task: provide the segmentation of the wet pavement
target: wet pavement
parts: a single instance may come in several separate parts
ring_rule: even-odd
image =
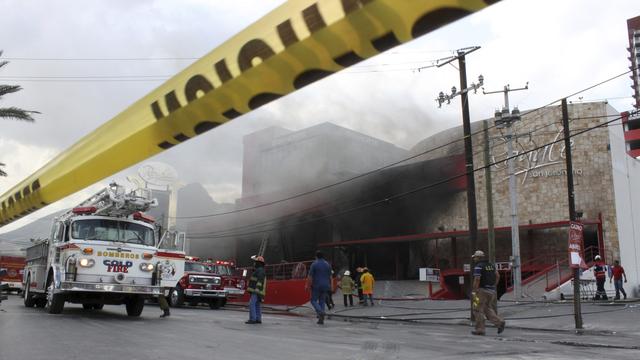
[[[499,304],[500,312],[507,317],[507,330],[498,336],[494,328],[488,328],[486,337],[470,335],[467,301],[376,301],[376,306],[345,308],[339,302],[324,325],[318,325],[311,309],[305,306],[284,311],[280,308],[265,308],[262,325],[244,325],[248,315],[245,308],[232,305],[222,310],[211,310],[205,307],[186,307],[172,310],[172,317],[159,319],[160,311],[157,306],[148,304],[140,318],[127,318],[124,306],[105,306],[103,311],[84,311],[80,305],[67,304],[62,315],[49,315],[41,309],[23,307],[20,297],[12,295],[0,307],[0,359],[192,359],[215,358],[238,359],[426,359],[554,359],[595,358],[640,359],[640,336],[636,325],[640,319],[637,303],[619,305],[585,304],[583,309],[586,330],[581,335],[571,330],[573,323],[572,306],[568,304]]]

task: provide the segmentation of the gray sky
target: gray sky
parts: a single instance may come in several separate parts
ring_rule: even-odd
[[[176,168],[183,183],[201,182],[217,202],[233,202],[241,193],[242,136],[273,124],[294,130],[327,121],[385,140],[407,149],[434,133],[461,124],[459,99],[439,109],[434,99],[438,93],[459,85],[457,70],[450,66],[415,71],[417,67],[430,65],[431,61],[451,55],[454,49],[477,45],[483,48],[467,57],[467,72],[470,83],[483,73],[487,90],[498,90],[508,83],[517,88],[530,81],[530,90],[512,94],[510,103],[524,109],[540,106],[628,70],[626,19],[640,15],[640,3],[636,0],[605,1],[597,0],[507,0],[367,61],[351,69],[309,86],[157,156],[149,160],[165,162]],[[278,0],[135,0],[68,0],[48,1],[26,0],[0,0],[0,22],[5,30],[0,33],[0,49],[4,50],[3,58],[12,61],[0,71],[0,84],[21,84],[23,91],[4,97],[0,106],[16,106],[41,112],[34,124],[4,120],[0,134],[0,162],[6,163],[7,178],[0,178],[1,193],[35,171],[56,155],[162,83],[142,76],[152,76],[167,79],[238,32],[283,2]],[[570,99],[576,101],[608,99],[618,111],[629,110],[632,101],[629,76],[624,76]],[[135,166],[92,187],[0,229],[4,232],[79,201],[112,179],[123,181],[125,175],[135,172]],[[503,101],[501,96],[478,94],[470,96],[472,121],[490,117]],[[143,58],[148,60],[86,60]],[[161,60],[157,58],[188,58],[184,60]],[[22,60],[17,58],[75,60]]]

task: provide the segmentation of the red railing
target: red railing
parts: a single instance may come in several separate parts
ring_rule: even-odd
[[[540,278],[541,276],[554,269],[557,261],[562,256],[566,257],[566,252],[561,253],[547,253],[525,261],[521,263],[522,283],[524,285],[531,283]],[[513,290],[513,279],[511,270],[504,270],[502,274],[501,282],[503,282],[507,292]]]
[[[546,283],[545,291],[550,291],[567,281],[573,276],[573,271],[568,265],[568,252],[557,252],[555,253],[549,253],[527,260],[521,264],[522,278],[523,285],[530,284],[536,281],[541,281],[543,276]],[[586,248],[583,254],[585,262],[589,267],[592,266],[594,257],[600,252],[597,246],[591,246]],[[508,270],[503,272],[504,276],[500,281],[504,281],[506,291],[511,291],[513,286],[512,271]]]
[[[564,258],[558,259],[554,265],[546,272],[546,284],[545,291],[550,291],[558,287],[569,280],[573,277],[573,269],[569,267],[568,253],[565,253]],[[591,267],[593,264],[595,256],[599,254],[599,250],[597,246],[590,246],[584,250],[583,258],[587,266]]]
[[[283,263],[275,264],[271,264],[265,265],[265,271],[267,279],[281,280],[302,279],[306,279],[312,261],[304,261],[302,262]]]

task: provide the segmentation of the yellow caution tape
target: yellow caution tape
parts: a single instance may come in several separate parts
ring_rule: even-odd
[[[219,125],[316,81],[402,43],[406,42],[481,9],[498,1],[488,0],[290,0],[215,49],[107,122],[89,134],[0,197],[0,227],[75,192],[119,171],[214,128]]]

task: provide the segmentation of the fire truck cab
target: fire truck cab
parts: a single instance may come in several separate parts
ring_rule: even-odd
[[[6,285],[4,287],[8,292],[13,291],[20,293],[23,288],[23,275],[25,263],[25,258],[21,256],[8,256],[0,256],[0,284]]]
[[[217,309],[226,304],[226,300],[227,294],[224,288],[223,278],[216,274],[212,274],[205,263],[200,262],[200,258],[187,256],[184,266],[184,274],[170,293],[169,302],[169,306],[176,307],[182,306],[186,301],[190,306],[195,306],[201,303],[205,303],[209,305],[211,309]]]
[[[228,297],[239,297],[244,295],[245,291],[246,281],[242,276],[238,274],[238,271],[235,266],[235,262],[231,260],[208,260],[206,264],[211,272],[221,277]]]
[[[163,286],[169,286],[161,282],[167,277],[164,273],[169,267],[174,269],[169,275],[180,277],[184,260],[183,256],[173,256],[161,263],[157,246],[157,235],[153,219],[142,212],[157,203],[147,188],[126,194],[123,187],[114,183],[54,220],[49,239],[37,243],[27,249],[27,263],[24,273],[24,305],[28,307],[44,307],[50,314],[62,313],[65,302],[80,303],[84,309],[101,309],[106,304],[125,304],[128,316],[139,316],[143,310],[145,299],[158,296]]]

